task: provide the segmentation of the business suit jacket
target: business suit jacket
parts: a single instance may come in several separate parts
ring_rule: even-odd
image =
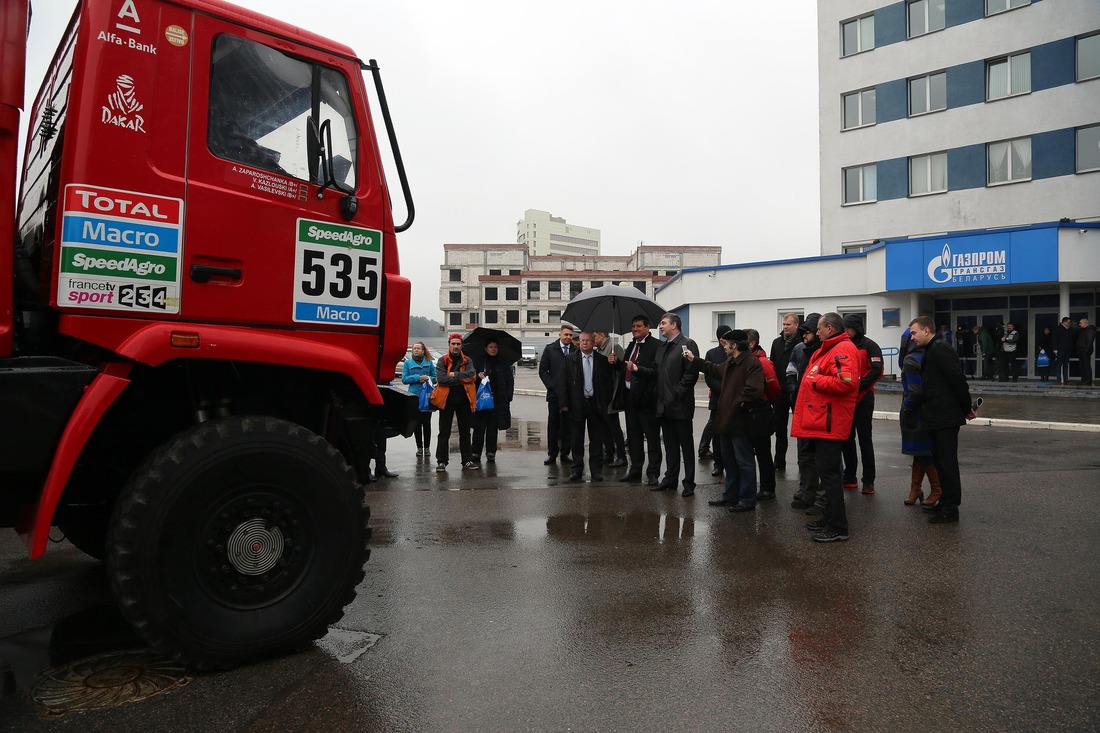
[[[695,406],[694,387],[698,380],[699,373],[696,364],[683,358],[681,346],[687,346],[698,360],[700,353],[696,343],[681,333],[672,340],[660,345],[657,352],[657,361],[655,367],[639,367],[639,371],[643,371],[647,378],[652,378],[656,381],[657,413],[658,417],[668,419],[693,419]]]
[[[559,339],[545,346],[539,365],[539,376],[547,391],[546,401],[556,400],[556,390],[558,377],[566,358]],[[571,343],[568,347],[570,354],[578,351]]]
[[[561,408],[569,407],[568,416],[575,421],[584,420],[584,390],[583,355],[578,349],[566,358],[559,376],[557,387],[558,401]],[[610,403],[612,390],[612,371],[606,357],[593,351],[593,393],[598,414],[605,414]]]
[[[656,391],[655,368],[658,351],[662,344],[659,339],[649,335],[642,341],[636,361],[640,370],[631,374],[631,389],[625,387],[625,364],[634,348],[634,340],[624,344],[624,356],[614,367],[620,391],[625,395],[624,406],[632,410],[638,410],[656,414]],[[648,376],[642,367],[648,367]]]

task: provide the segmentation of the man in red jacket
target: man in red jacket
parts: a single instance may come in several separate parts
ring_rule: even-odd
[[[858,396],[859,358],[856,348],[845,331],[841,315],[831,311],[819,319],[817,333],[821,346],[812,356],[800,385],[792,423],[791,436],[807,439],[814,458],[814,466],[826,499],[825,513],[821,521],[807,523],[807,528],[814,532],[813,540],[819,542],[847,541],[849,536],[842,485],[841,465],[843,444],[850,432]]]

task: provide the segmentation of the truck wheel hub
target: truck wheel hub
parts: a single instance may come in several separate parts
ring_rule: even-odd
[[[239,572],[245,575],[256,576],[264,574],[274,568],[283,554],[284,546],[284,537],[279,527],[262,518],[254,517],[238,525],[227,539],[227,560]]]

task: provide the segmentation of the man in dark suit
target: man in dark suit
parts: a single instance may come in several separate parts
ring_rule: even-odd
[[[654,366],[660,344],[659,340],[650,335],[650,321],[645,315],[636,315],[632,321],[633,341],[625,345],[625,361],[620,361],[613,354],[607,358],[616,372],[615,379],[621,380],[620,389],[625,396],[624,406],[630,464],[629,470],[622,478],[623,482],[641,481],[647,449],[650,463],[644,468],[650,486],[657,486],[662,457],[659,425],[657,421],[655,380],[638,371],[638,365]]]
[[[559,405],[571,426],[572,440],[572,463],[570,481],[580,481],[583,472],[584,458],[584,441],[586,426],[589,436],[589,464],[592,481],[604,481],[602,476],[605,417],[612,391],[611,370],[607,358],[594,350],[594,336],[592,332],[585,331],[580,334],[579,349],[567,357],[559,375],[557,387]]]
[[[547,391],[546,396],[548,411],[547,427],[548,457],[544,462],[544,466],[554,464],[560,455],[562,463],[569,463],[570,428],[567,419],[561,412],[556,389],[558,377],[567,356],[575,350],[573,343],[573,328],[563,325],[559,332],[559,338],[545,347],[539,365],[539,376]]]
[[[666,457],[666,474],[653,490],[675,490],[679,476],[681,456],[684,464],[683,497],[693,496],[695,487],[695,445],[693,435],[693,420],[695,405],[694,387],[698,379],[698,365],[684,358],[684,353],[690,351],[696,359],[701,355],[697,344],[681,332],[681,319],[677,314],[665,313],[659,326],[667,342],[659,348],[655,367],[638,367],[639,371],[656,380],[657,400],[657,414],[664,441]]]

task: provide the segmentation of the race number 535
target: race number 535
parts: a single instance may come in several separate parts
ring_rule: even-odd
[[[336,251],[326,251],[305,249],[303,254],[301,290],[306,296],[322,296],[327,295],[333,298],[344,300],[355,296],[358,300],[367,301],[377,298],[379,278],[377,256]]]
[[[293,318],[297,322],[329,323],[354,326],[377,326],[379,318],[381,275],[381,231],[327,222],[299,219],[295,257],[295,289]]]

